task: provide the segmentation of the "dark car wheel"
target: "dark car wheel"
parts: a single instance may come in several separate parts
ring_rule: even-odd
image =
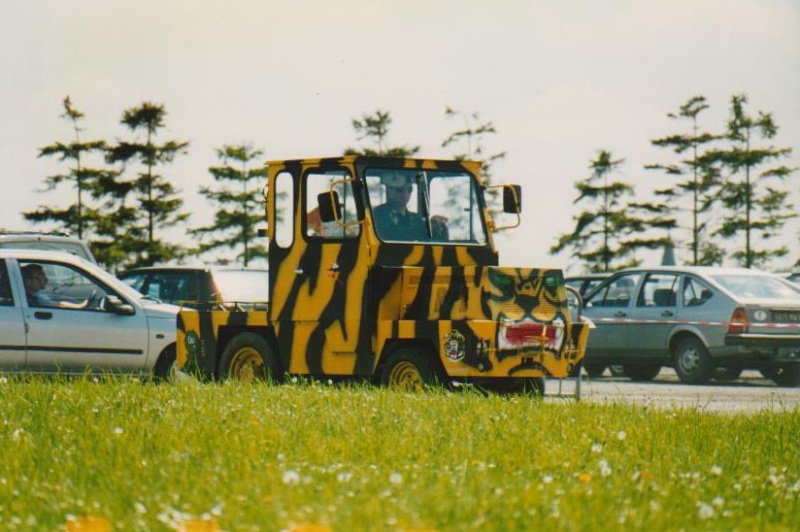
[[[800,364],[793,364],[789,365],[785,365],[778,367],[772,378],[773,381],[780,386],[787,387],[793,387],[800,386]]]
[[[713,379],[716,381],[725,382],[729,382],[737,380],[741,375],[743,371],[743,367],[717,367],[714,372]]]
[[[673,351],[673,356],[674,368],[681,382],[689,384],[704,384],[709,382],[714,374],[715,367],[708,351],[704,344],[697,337],[688,337],[679,341],[676,345]]]
[[[652,381],[660,373],[661,365],[655,364],[632,363],[623,365],[623,372],[634,381]]]

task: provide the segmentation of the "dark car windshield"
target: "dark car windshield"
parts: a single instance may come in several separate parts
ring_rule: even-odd
[[[743,297],[782,299],[800,299],[800,288],[796,289],[776,277],[749,275],[739,275],[731,274],[729,275],[713,275],[712,278],[721,285],[735,295]]]
[[[219,293],[221,300],[227,302],[240,302],[244,303],[265,302],[268,300],[268,274],[266,270],[245,271],[243,270],[223,270],[213,272],[214,282]]]

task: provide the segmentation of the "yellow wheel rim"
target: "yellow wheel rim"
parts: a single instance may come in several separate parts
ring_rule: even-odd
[[[417,367],[412,362],[404,361],[397,364],[391,371],[389,377],[389,386],[396,389],[408,391],[420,391],[423,389],[424,381]]]
[[[236,352],[231,361],[229,369],[229,375],[233,380],[248,383],[266,379],[266,369],[262,358],[259,352],[255,349],[251,347],[245,347]]]

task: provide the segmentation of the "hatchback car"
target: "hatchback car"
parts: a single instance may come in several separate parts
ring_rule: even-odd
[[[125,272],[119,276],[121,280],[141,293],[168,303],[195,308],[201,304],[217,304],[250,308],[266,307],[268,296],[268,269],[209,266],[192,267],[188,266],[154,266],[133,269]]]
[[[692,267],[628,268],[615,274],[588,296],[583,313],[597,325],[590,333],[583,365],[590,375],[602,373],[607,365],[621,364],[626,374],[636,380],[652,380],[664,365],[673,367],[681,381],[688,383],[705,383],[712,379],[729,380],[737,378],[745,368],[757,369],[781,386],[800,386],[800,288],[781,277],[761,271],[737,268]]]
[[[29,250],[0,250],[0,371],[8,372],[72,374],[99,373],[136,373],[164,379],[171,375],[175,362],[176,318],[179,307],[162,304],[143,296],[94,264],[67,253]]]

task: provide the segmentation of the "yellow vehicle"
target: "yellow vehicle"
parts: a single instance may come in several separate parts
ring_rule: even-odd
[[[481,180],[479,162],[349,156],[332,158],[268,162],[267,209],[269,256],[269,291],[267,308],[245,308],[228,301],[210,308],[185,309],[179,314],[177,362],[179,370],[214,379],[281,381],[287,374],[327,378],[359,377],[392,387],[415,389],[431,383],[465,382],[500,391],[527,389],[544,394],[544,377],[565,378],[577,368],[585,352],[588,324],[571,318],[562,270],[554,269],[500,267],[492,233],[519,224],[521,188],[510,185],[487,187]],[[487,205],[487,195],[502,191],[503,211],[493,218]]]

